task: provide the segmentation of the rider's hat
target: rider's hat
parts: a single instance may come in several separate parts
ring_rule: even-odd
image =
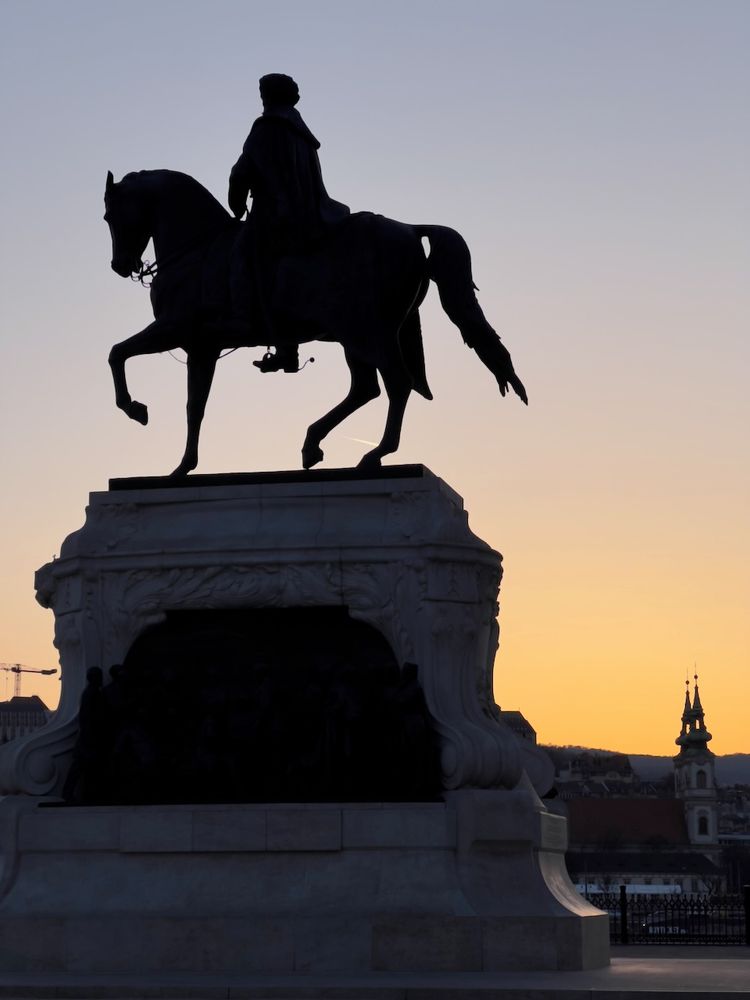
[[[260,93],[264,104],[283,105],[294,105],[299,101],[300,95],[298,85],[289,75],[274,73],[261,77],[259,83]]]

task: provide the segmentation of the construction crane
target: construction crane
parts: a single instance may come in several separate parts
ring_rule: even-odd
[[[46,675],[53,675],[57,673],[57,668],[37,669],[28,667],[19,663],[0,663],[0,670],[15,674],[14,687],[14,697],[20,696],[21,690],[21,673],[32,673]]]

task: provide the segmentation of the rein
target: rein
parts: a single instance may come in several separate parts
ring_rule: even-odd
[[[138,271],[131,272],[130,277],[131,281],[139,283],[146,289],[150,289],[160,270],[172,265],[177,261],[200,247],[204,246],[205,240],[200,240],[168,255],[160,261],[143,261]],[[175,355],[171,349],[165,352],[175,361],[183,365],[188,363]],[[238,346],[227,350],[219,355],[217,360],[221,360],[239,349]],[[315,359],[311,356],[298,368],[299,372],[309,363],[314,363]]]
[[[140,283],[144,288],[149,289],[160,270],[172,265],[176,261],[204,245],[204,239],[193,243],[184,248],[167,255],[161,262],[144,260],[137,272],[133,271],[130,276],[131,281]],[[175,355],[172,351],[168,349],[167,354],[180,364],[186,365],[187,363]],[[219,355],[219,361],[240,348],[234,347]]]
[[[144,288],[150,288],[159,271],[172,265],[177,261],[205,245],[205,237],[190,243],[187,247],[182,248],[167,255],[160,261],[155,260],[152,262],[147,260],[142,263],[140,269],[131,273],[130,277],[132,281],[141,283]]]
[[[217,360],[221,360],[239,349],[239,347],[234,347],[220,354]],[[171,350],[167,350],[167,352],[172,359],[179,363],[183,365],[187,365],[187,361],[184,361],[176,356]]]

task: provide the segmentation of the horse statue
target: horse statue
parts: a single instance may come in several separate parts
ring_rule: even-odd
[[[122,277],[142,276],[158,268],[150,289],[154,321],[138,333],[115,345],[109,355],[117,406],[142,425],[148,422],[148,408],[129,395],[124,363],[132,357],[182,348],[188,356],[187,447],[172,476],[181,477],[197,467],[199,434],[217,361],[227,349],[321,340],[341,343],[351,375],[350,391],[342,401],[308,428],[301,452],[305,470],[323,460],[322,441],[329,432],[360,407],[380,394],[379,373],[390,402],[382,441],[361,459],[358,468],[377,469],[382,457],[398,449],[406,402],[412,390],[432,400],[426,377],[418,309],[432,279],[437,285],[442,308],[496,379],[503,397],[509,387],[527,404],[526,390],[514,370],[510,355],[485,318],[475,296],[468,246],[457,232],[441,226],[403,224],[378,215],[360,212],[337,224],[323,240],[280,262],[270,306],[270,323],[263,322],[250,268],[237,272],[238,238],[245,223],[232,218],[219,202],[191,176],[168,170],[131,172],[115,183],[111,172],[106,176],[105,215],[112,237],[112,269]],[[145,269],[141,258],[152,238],[156,264]],[[427,257],[420,240],[428,239],[431,253]]]

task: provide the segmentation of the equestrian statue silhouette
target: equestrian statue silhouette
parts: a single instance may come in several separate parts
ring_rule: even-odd
[[[112,268],[120,277],[152,277],[150,292],[155,320],[143,330],[113,347],[109,356],[118,407],[142,425],[148,422],[148,409],[129,395],[124,363],[132,357],[182,348],[186,352],[188,377],[187,438],[184,455],[172,475],[182,477],[197,467],[200,429],[217,362],[223,351],[244,347],[274,346],[256,365],[263,371],[297,371],[297,344],[317,340],[341,343],[351,375],[350,391],[342,401],[308,428],[302,450],[302,464],[307,470],[322,460],[321,440],[351,414],[380,393],[379,374],[390,402],[382,439],[359,463],[360,469],[378,468],[382,457],[397,451],[407,399],[413,390],[430,400],[432,395],[426,379],[419,308],[433,279],[445,312],[496,379],[503,397],[510,386],[526,404],[526,391],[503,344],[486,319],[476,299],[468,247],[460,234],[444,226],[403,224],[369,212],[354,213],[328,196],[322,183],[316,141],[293,106],[299,95],[292,78],[274,74],[260,80],[265,113],[256,121],[229,181],[233,218],[205,188],[186,174],[163,169],[128,173],[117,184],[109,171],[105,191],[105,215],[112,237]],[[155,263],[146,267],[141,259],[153,239]],[[246,221],[241,221],[249,193],[254,204]],[[421,241],[426,236],[431,251],[427,257]]]

